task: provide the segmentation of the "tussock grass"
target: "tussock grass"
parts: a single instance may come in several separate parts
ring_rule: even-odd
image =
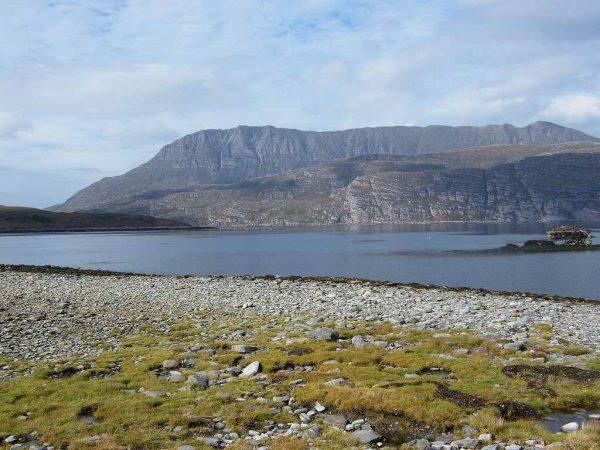
[[[136,336],[122,338],[120,348],[89,359],[74,358],[52,363],[33,363],[0,359],[0,366],[9,366],[12,376],[0,382],[0,437],[11,435],[23,436],[36,429],[43,440],[57,447],[108,449],[123,447],[135,449],[173,448],[188,443],[201,448],[195,437],[210,432],[206,424],[218,416],[231,429],[241,434],[269,423],[288,423],[299,419],[284,412],[272,413],[272,396],[291,394],[297,403],[312,407],[317,400],[331,412],[341,413],[350,419],[369,417],[376,428],[398,420],[440,431],[454,429],[459,431],[465,423],[482,432],[491,432],[506,442],[537,438],[549,442],[563,440],[567,448],[597,448],[600,432],[591,428],[564,436],[550,435],[533,420],[506,420],[493,403],[504,401],[517,401],[532,407],[540,414],[555,411],[600,408],[600,383],[579,383],[550,376],[543,386],[532,386],[526,378],[509,378],[501,372],[508,358],[518,356],[526,363],[548,349],[546,343],[553,330],[543,324],[530,330],[538,353],[525,352],[518,354],[502,349],[500,343],[483,339],[468,331],[451,331],[449,336],[434,337],[434,333],[374,324],[356,323],[353,329],[338,329],[342,341],[326,342],[306,339],[302,322],[285,322],[281,316],[224,320],[217,324],[200,327],[192,320],[180,323],[164,334],[152,327],[146,327]],[[198,350],[192,366],[178,369],[186,376],[198,370],[213,370],[260,361],[269,384],[265,387],[253,380],[238,378],[220,387],[212,387],[205,391],[179,391],[185,383],[170,383],[155,374],[165,359],[181,360],[190,354],[185,350],[193,342],[216,351],[214,356]],[[323,450],[355,446],[349,434],[321,426],[322,437],[314,444]],[[455,400],[439,395],[439,383],[456,392],[480,399],[488,405],[479,409],[458,404]],[[401,348],[391,351],[374,346],[356,347],[349,342],[354,335],[371,336],[373,340],[402,343]],[[306,442],[293,438],[281,438],[270,444],[273,449],[305,449]],[[571,358],[581,358],[592,369],[600,369],[600,359],[587,352],[571,351]],[[231,346],[237,343],[255,345],[260,351],[247,356],[231,352]],[[165,392],[164,396],[152,399],[136,391],[140,389]],[[426,371],[433,367],[442,369],[450,375],[443,379]],[[273,341],[273,337],[293,324],[295,331],[288,332],[285,338]],[[93,416],[96,423],[90,426],[80,422],[80,416]],[[324,382],[341,377],[347,384],[327,386]],[[246,338],[235,337],[230,340],[223,337],[241,330],[246,333]],[[94,445],[86,440],[96,434],[104,437]],[[250,447],[238,441],[232,448],[242,450]],[[291,387],[290,382],[301,379],[303,385]],[[313,371],[292,370],[312,365]],[[256,397],[266,398],[266,403],[257,402]],[[406,374],[418,374],[407,379]]]

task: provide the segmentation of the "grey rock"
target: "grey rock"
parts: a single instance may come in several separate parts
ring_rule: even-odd
[[[179,363],[178,361],[169,359],[162,362],[162,367],[166,369],[173,369],[178,368],[180,364]]]
[[[431,443],[426,439],[417,439],[407,443],[408,448],[416,450],[430,450],[431,448]]]
[[[209,386],[209,380],[207,376],[204,372],[196,372],[195,374],[188,376],[187,382],[192,385],[194,389],[198,389],[203,390],[207,389]]]
[[[317,438],[321,436],[321,434],[319,430],[316,426],[313,426],[304,431],[302,435],[302,439],[307,440],[309,440]]]
[[[207,446],[216,448],[220,448],[221,444],[221,442],[219,439],[210,437],[199,437],[198,440],[203,444]]]
[[[359,443],[366,444],[372,443],[377,441],[381,439],[381,435],[380,435],[371,429],[361,429],[363,430],[358,430],[351,433],[353,438],[356,439]]]
[[[566,433],[575,431],[579,430],[580,427],[578,423],[576,422],[571,422],[561,426],[561,431]]]
[[[168,376],[167,377],[167,381],[168,381],[172,383],[178,383],[183,382],[185,378],[184,377],[182,373],[178,371],[170,371]]]
[[[469,449],[473,449],[477,448],[480,444],[480,442],[478,439],[466,438],[465,439],[457,440],[452,442],[451,444],[456,446],[460,448]]]
[[[165,396],[165,395],[163,392],[159,391],[143,391],[142,394],[150,398],[159,398]]]
[[[310,339],[317,340],[325,340],[329,341],[334,339],[335,335],[333,330],[329,328],[318,328],[318,329],[307,331],[307,335]]]
[[[478,438],[482,443],[488,443],[492,441],[493,441],[494,437],[491,433],[482,433],[484,434],[480,434]]]
[[[345,430],[345,425],[346,427],[347,420],[344,416],[340,415],[334,415],[328,414],[330,415],[325,415],[323,418],[323,422],[333,427],[341,430]]]
[[[353,345],[357,346],[358,347],[362,347],[366,345],[367,345],[367,343],[362,336],[357,336],[354,336],[351,341]]]
[[[252,346],[248,345],[233,345],[230,349],[234,352],[245,354],[246,354],[254,352],[258,350],[257,347]]]
[[[248,365],[244,368],[239,376],[242,377],[250,377],[256,374],[260,371],[261,366],[259,361],[254,361]]]

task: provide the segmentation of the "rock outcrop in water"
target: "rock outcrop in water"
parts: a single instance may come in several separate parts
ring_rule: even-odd
[[[548,231],[547,234],[548,240],[552,242],[558,242],[562,245],[567,246],[590,246],[592,243],[592,237],[591,232],[580,228],[568,226],[562,226]]]

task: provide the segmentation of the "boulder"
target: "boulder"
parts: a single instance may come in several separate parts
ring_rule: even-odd
[[[232,351],[238,353],[245,354],[252,353],[258,350],[258,348],[254,346],[246,345],[233,345],[231,348]]]
[[[477,448],[480,444],[480,443],[479,439],[466,438],[464,439],[458,440],[451,442],[452,446],[455,446],[459,448],[469,449],[473,449]]]
[[[261,366],[259,361],[255,361],[250,364],[244,368],[239,376],[242,377],[250,377],[256,374],[260,371]]]
[[[174,369],[179,367],[179,362],[175,360],[169,359],[168,360],[164,360],[162,363],[162,367],[166,369]]]
[[[576,422],[571,422],[561,426],[561,431],[566,433],[573,432],[579,430],[580,427],[578,423]]]
[[[327,415],[323,418],[323,422],[333,427],[341,430],[344,431],[346,426],[347,421],[345,417],[341,415],[333,415],[329,414],[331,415]]]
[[[329,341],[335,339],[336,335],[332,329],[328,328],[320,328],[312,330],[307,332],[307,336],[311,339],[316,340],[324,340]]]
[[[373,442],[377,441],[381,439],[381,435],[380,435],[371,429],[361,429],[351,433],[352,437],[360,443],[363,444],[369,444]]]

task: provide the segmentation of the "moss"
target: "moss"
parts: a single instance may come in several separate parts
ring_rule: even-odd
[[[498,342],[481,338],[468,331],[435,337],[431,332],[355,323],[353,330],[337,329],[343,341],[329,342],[307,340],[301,331],[287,333],[296,341],[289,345],[271,339],[287,327],[283,317],[259,317],[247,317],[244,322],[234,318],[198,328],[195,319],[173,325],[167,334],[149,326],[134,337],[120,337],[119,348],[84,360],[73,358],[56,363],[32,363],[3,360],[0,365],[7,366],[14,379],[0,382],[0,436],[12,434],[23,435],[37,429],[43,440],[57,447],[67,444],[73,448],[173,448],[194,441],[194,436],[209,433],[212,418],[218,416],[231,428],[240,433],[262,428],[269,423],[285,423],[298,420],[287,414],[272,412],[272,396],[291,393],[297,402],[312,407],[317,400],[331,412],[339,412],[350,418],[366,418],[386,437],[403,436],[425,429],[441,431],[460,428],[467,422],[480,431],[494,433],[505,441],[538,438],[549,442],[562,439],[570,446],[598,441],[598,430],[585,430],[568,438],[549,435],[532,420],[503,419],[499,403],[517,401],[539,413],[578,409],[596,409],[600,407],[600,381],[578,383],[559,375],[545,377],[543,385],[533,385],[527,377],[505,375],[503,360],[514,355],[502,349]],[[182,354],[190,342],[200,342],[216,351],[214,357],[199,351],[193,367],[179,369],[186,375],[195,370],[209,370],[259,360],[270,383],[264,386],[252,380],[238,378],[220,387],[212,387],[205,391],[180,391],[181,384],[169,383],[155,374],[164,359],[182,359]],[[355,444],[349,434],[322,426],[322,436],[315,439],[315,446],[324,449],[346,448]],[[259,351],[247,358],[230,350],[234,342],[221,337],[241,329],[247,333],[244,343],[258,347]],[[375,346],[355,347],[349,341],[353,335],[371,336],[378,340],[403,343],[403,348],[391,352]],[[295,439],[281,439],[273,442],[271,448],[305,448],[305,442]],[[545,327],[532,329],[532,338],[542,347],[552,331]],[[171,395],[153,399],[135,392],[141,388],[165,392]],[[600,368],[600,359],[585,355],[589,369]],[[323,383],[335,378],[345,378],[347,385],[329,386]],[[79,417],[90,415],[96,420],[94,425],[81,424]],[[93,445],[85,440],[91,435],[104,435],[102,441]],[[443,379],[427,369],[441,368],[447,377]],[[520,353],[526,363],[534,356]],[[242,441],[231,448],[246,448]],[[300,378],[302,386],[289,384]],[[267,398],[266,403],[257,402],[256,397]],[[177,434],[172,431],[177,425],[183,427]],[[314,367],[312,371],[297,369],[306,366]],[[16,417],[29,413],[27,421]],[[405,378],[405,374],[416,374],[414,379]],[[34,376],[25,376],[28,370],[34,370]]]
[[[564,348],[562,352],[564,355],[571,356],[579,356],[591,353],[591,350],[588,348],[580,346],[576,346],[572,345],[574,346],[568,346]]]

